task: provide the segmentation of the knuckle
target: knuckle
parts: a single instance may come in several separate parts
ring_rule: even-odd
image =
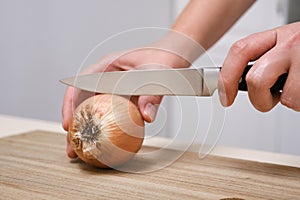
[[[290,40],[295,42],[298,41],[299,41],[300,37],[300,30],[297,30],[292,36],[290,39]]]
[[[229,86],[233,84],[231,84],[232,82],[229,77],[222,75],[222,79],[221,77],[220,82],[221,86],[225,88],[225,89],[229,87]]]
[[[230,50],[232,53],[237,54],[244,54],[247,50],[249,46],[249,43],[247,42],[247,38],[246,38],[239,40],[233,44]]]
[[[300,38],[300,31],[296,31],[293,35],[290,35],[292,36],[288,38],[284,44],[283,42],[283,46],[288,49],[292,49],[295,45],[299,46]]]
[[[281,98],[281,104],[289,108],[291,108],[291,104],[290,101],[285,98]]]
[[[260,77],[250,72],[248,72],[248,74],[246,76],[246,80],[247,86],[252,88],[255,89],[259,89],[263,87],[263,81],[261,81]]]
[[[291,109],[296,109],[297,102],[290,96],[285,94],[284,93],[281,97],[280,101],[282,105],[283,105]]]
[[[298,31],[294,33],[288,40],[287,44],[293,45],[294,44],[297,42],[299,42],[300,38],[300,31]]]

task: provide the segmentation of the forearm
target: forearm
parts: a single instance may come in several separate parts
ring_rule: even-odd
[[[177,19],[172,27],[172,30],[164,37],[154,45],[159,48],[177,55],[177,59],[172,60],[173,62],[172,67],[189,67],[202,53],[213,45],[242,15],[256,0],[191,0]],[[186,62],[181,62],[182,58]]]
[[[200,45],[206,49],[210,48],[241,16],[256,0],[191,0],[177,19],[174,24],[172,28],[174,30],[184,34],[198,42]]]

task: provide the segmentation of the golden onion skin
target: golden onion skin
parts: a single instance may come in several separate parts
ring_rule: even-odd
[[[103,168],[108,168],[123,164],[131,158],[138,152],[142,145],[144,136],[144,121],[137,106],[127,98],[115,95],[104,94],[100,94],[89,98],[84,101],[75,109],[73,117],[69,127],[69,136],[72,147],[80,159],[91,165]]]

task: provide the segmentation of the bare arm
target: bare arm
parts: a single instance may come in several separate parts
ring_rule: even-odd
[[[256,0],[191,0],[188,4],[175,22],[172,28],[174,30],[182,33],[192,38],[196,41],[206,49],[210,48],[242,15]]]

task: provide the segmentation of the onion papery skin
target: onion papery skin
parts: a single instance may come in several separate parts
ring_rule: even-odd
[[[131,159],[140,149],[142,145],[144,137],[144,121],[137,106],[133,102],[126,98],[121,96],[105,94],[99,94],[85,100],[75,109],[74,114],[69,127],[69,136],[72,147],[80,159],[91,165],[103,168],[111,168],[122,164]]]

